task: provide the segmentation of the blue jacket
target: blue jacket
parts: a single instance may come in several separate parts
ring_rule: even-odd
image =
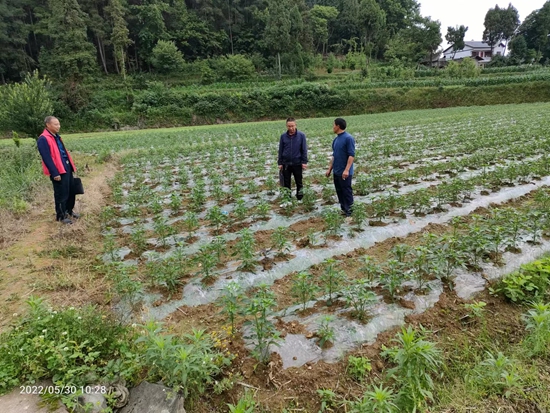
[[[278,156],[278,165],[300,165],[308,163],[308,159],[306,137],[304,133],[297,130],[295,135],[289,137],[288,132],[283,133],[280,138]]]
[[[354,139],[352,135],[345,131],[338,135],[337,135],[332,144],[333,154],[334,159],[333,162],[333,174],[338,175],[342,175],[347,165],[348,159],[350,156],[355,157],[355,143]],[[353,169],[353,162],[349,171],[349,175],[353,175],[354,167]]]

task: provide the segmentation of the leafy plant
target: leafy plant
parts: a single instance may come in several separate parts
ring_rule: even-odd
[[[313,276],[307,272],[299,272],[293,279],[291,290],[292,296],[296,298],[299,304],[302,304],[302,310],[305,310],[307,304],[310,300],[314,299],[318,289],[314,282]]]
[[[144,360],[149,367],[148,376],[151,380],[162,380],[165,385],[172,386],[177,391],[181,391],[185,398],[197,398],[205,392],[208,386],[214,382],[214,377],[220,373],[223,367],[230,364],[231,358],[216,348],[212,337],[201,330],[194,330],[192,334],[186,334],[179,337],[173,335],[165,334],[160,324],[150,321],[143,328],[143,335],[135,341],[143,346]]]
[[[345,275],[343,271],[340,271],[336,269],[337,261],[330,258],[324,261],[324,270],[321,276],[320,280],[323,286],[325,292],[328,296],[327,304],[332,306],[333,297],[337,291],[339,291],[345,280]]]
[[[367,211],[365,203],[355,202],[353,206],[351,217],[352,215],[352,218],[353,222],[357,228],[357,229],[361,229],[361,228],[367,219]]]
[[[486,352],[486,356],[484,360],[473,369],[471,373],[467,375],[466,382],[478,392],[480,392],[486,396],[493,394],[502,395],[506,397],[510,397],[514,390],[518,389],[520,385],[521,379],[517,374],[514,365],[514,361],[505,356],[502,352],[498,352],[496,358],[491,352]]]
[[[486,303],[482,301],[478,301],[480,302],[476,302],[469,304],[464,304],[464,307],[471,312],[471,315],[475,318],[480,320],[484,320],[484,308],[486,305]]]
[[[277,252],[279,256],[283,256],[287,254],[290,250],[291,245],[288,239],[287,231],[285,227],[278,227],[273,233],[271,237],[272,242],[272,246]]]
[[[397,405],[397,398],[391,388],[386,388],[381,385],[379,386],[373,386],[373,389],[365,392],[362,398],[356,401],[347,403],[349,409],[349,413],[394,413],[401,412]]]
[[[314,210],[316,199],[316,194],[314,190],[312,188],[308,187],[304,187],[302,191],[303,196],[302,199],[302,204],[305,210],[309,212]]]
[[[325,222],[325,226],[326,230],[329,235],[337,235],[341,228],[344,221],[344,217],[338,209],[332,208],[327,208],[323,213],[323,217]]]
[[[361,356],[360,357],[350,356],[348,357],[348,361],[346,369],[347,374],[355,380],[361,382],[364,380],[366,375],[372,370],[372,366],[369,359]]]
[[[354,310],[354,316],[362,321],[368,316],[368,307],[377,301],[376,295],[370,288],[370,284],[365,280],[358,280],[344,289],[342,292],[347,305],[352,307]]]
[[[243,199],[239,199],[236,201],[236,205],[233,211],[238,221],[243,221],[246,217],[248,212],[248,208],[247,208],[244,200]]]
[[[541,303],[535,303],[527,313],[522,316],[524,322],[529,333],[523,343],[531,356],[541,355],[546,356],[550,353],[550,303],[545,304]]]
[[[377,281],[383,272],[382,267],[376,263],[372,257],[366,256],[362,260],[364,265],[360,269],[361,273],[365,276],[364,278],[373,286],[375,286]]]
[[[170,292],[174,292],[181,283],[180,279],[182,275],[182,270],[178,264],[171,259],[151,259],[147,264],[147,274],[155,286],[161,286],[166,288]]]
[[[403,264],[396,260],[391,259],[386,262],[386,266],[383,271],[380,277],[380,283],[383,288],[387,291],[391,299],[395,300],[400,287],[406,276],[405,272],[405,268]]]
[[[202,275],[204,281],[210,281],[214,276],[214,269],[218,263],[218,259],[216,254],[213,254],[211,248],[208,246],[203,246],[199,249],[199,253],[196,255],[195,260],[199,268],[197,275]]]
[[[320,413],[328,412],[329,411],[333,411],[333,408],[336,407],[336,394],[330,389],[317,389],[317,393],[319,396],[321,400],[321,408]]]
[[[180,195],[174,192],[170,195],[170,203],[169,203],[171,211],[175,212],[179,211],[182,205],[182,199]]]
[[[266,202],[262,200],[257,205],[255,210],[256,212],[257,217],[261,219],[265,219],[269,217],[269,213],[271,209],[270,205]]]
[[[137,222],[133,229],[130,235],[131,240],[134,247],[134,252],[139,255],[145,251],[147,243],[145,237],[145,228],[141,222]]]
[[[242,306],[243,293],[242,288],[239,283],[232,281],[225,285],[223,290],[223,294],[218,301],[222,309],[222,313],[226,314],[231,324],[231,335],[234,335],[236,331],[235,326],[236,317],[240,313]]]
[[[226,250],[227,240],[221,236],[216,236],[211,242],[209,245],[209,249],[216,253],[217,261],[217,263],[221,262],[221,257],[222,253]]]
[[[397,346],[390,348],[383,346],[382,356],[387,358],[397,365],[388,371],[388,375],[401,387],[398,396],[398,406],[407,411],[415,411],[424,408],[427,400],[433,400],[432,391],[434,387],[432,376],[438,373],[441,363],[441,353],[432,342],[425,340],[423,331],[417,332],[410,326],[401,331],[394,340]]]
[[[253,393],[245,389],[245,394],[239,399],[236,405],[228,403],[227,405],[230,413],[254,413],[256,409],[257,405],[253,397]]]
[[[223,211],[222,211],[220,207],[216,205],[209,209],[207,214],[206,217],[210,222],[216,229],[216,233],[219,234],[221,226],[227,222],[227,214]]]
[[[330,315],[326,315],[321,318],[319,327],[316,333],[317,337],[319,338],[318,343],[322,349],[326,343],[333,342],[335,338],[335,333],[334,329],[330,324],[334,319],[334,317]]]
[[[256,265],[255,250],[255,241],[253,233],[249,229],[245,228],[239,232],[240,237],[235,246],[235,253],[241,261],[241,265],[237,268],[242,271],[253,271]]]
[[[244,314],[250,319],[245,322],[245,326],[250,327],[250,336],[246,337],[252,339],[254,346],[253,355],[260,363],[266,363],[269,359],[270,354],[268,349],[272,345],[278,345],[280,338],[279,333],[269,318],[273,309],[276,305],[275,294],[270,290],[268,286],[262,285],[254,295],[245,301]]]
[[[199,225],[199,221],[197,216],[196,213],[190,211],[185,214],[183,222],[184,222],[184,226],[185,228],[188,232],[189,233],[188,238],[192,238],[193,237],[195,232]]]
[[[174,228],[168,224],[166,217],[159,215],[154,218],[153,226],[154,230],[158,236],[163,247],[167,247],[167,237],[174,234]]]
[[[139,349],[132,344],[136,336],[135,331],[96,307],[91,306],[80,308],[71,307],[63,308],[49,308],[42,299],[32,296],[27,301],[28,313],[14,320],[15,324],[0,335],[0,392],[4,393],[16,386],[35,382],[45,378],[52,378],[55,386],[83,386],[92,382],[109,382],[116,375],[130,383],[135,383],[135,378],[142,372]]]

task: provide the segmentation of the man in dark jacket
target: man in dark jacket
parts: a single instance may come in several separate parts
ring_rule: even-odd
[[[56,216],[56,220],[65,224],[72,224],[72,219],[76,219],[80,216],[73,211],[75,201],[73,172],[76,172],[76,168],[72,159],[58,133],[60,129],[60,123],[58,119],[52,116],[48,116],[45,120],[46,127],[37,141],[38,150],[42,158],[42,165],[44,174],[49,176],[53,185]]]
[[[280,138],[278,156],[278,165],[283,177],[283,186],[287,188],[291,189],[291,177],[293,174],[297,188],[296,194],[298,201],[302,199],[303,195],[302,191],[303,185],[302,181],[303,177],[303,172],[307,167],[308,162],[306,137],[304,133],[297,130],[296,122],[294,118],[288,118],[286,122],[287,132],[283,133]]]

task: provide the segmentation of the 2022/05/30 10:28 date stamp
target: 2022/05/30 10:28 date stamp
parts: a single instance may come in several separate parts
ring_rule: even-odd
[[[74,394],[78,393],[83,394],[108,394],[108,386],[94,385],[79,386],[69,385],[62,386],[50,385],[28,385],[26,386],[19,386],[20,390],[20,394],[35,394],[39,395],[54,394]]]

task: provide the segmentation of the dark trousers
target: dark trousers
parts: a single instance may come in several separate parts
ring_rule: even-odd
[[[354,203],[352,187],[352,174],[345,179],[342,178],[342,175],[333,174],[334,184],[339,202],[342,210],[346,216],[350,216],[351,214],[353,203]]]
[[[73,191],[74,180],[72,171],[60,175],[61,179],[60,181],[55,181],[51,176],[50,178],[52,182],[54,191],[54,196],[56,215],[56,220],[59,221],[65,219],[68,214],[72,214],[75,203],[75,195]]]
[[[287,188],[291,189],[291,176],[294,175],[295,182],[297,187],[296,194],[298,200],[302,199],[303,195],[302,191],[303,187],[303,172],[302,165],[283,165],[282,173],[283,175],[283,186]]]

